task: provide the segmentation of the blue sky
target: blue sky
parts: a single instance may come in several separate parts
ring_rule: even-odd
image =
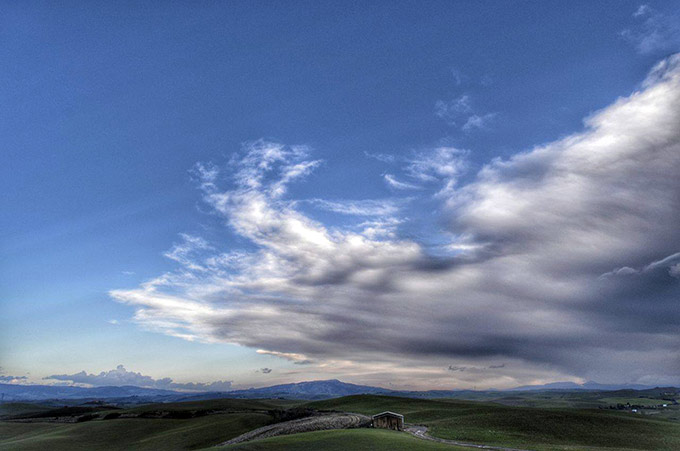
[[[677,342],[677,317],[666,314],[678,289],[674,258],[661,265],[668,273],[632,287],[605,276],[607,287],[595,286],[606,272],[624,268],[640,273],[680,251],[680,240],[668,211],[677,213],[672,182],[626,205],[595,202],[595,192],[618,196],[618,179],[644,188],[677,167],[677,136],[658,141],[674,125],[659,120],[631,141],[639,156],[623,155],[618,161],[636,161],[638,173],[617,172],[621,164],[606,163],[611,172],[592,174],[592,180],[613,181],[598,191],[587,181],[555,188],[544,178],[561,170],[582,177],[583,170],[556,157],[578,151],[570,136],[587,141],[599,132],[630,129],[654,115],[642,107],[632,120],[615,109],[659,88],[674,94],[671,78],[650,74],[668,56],[680,50],[679,10],[675,2],[457,2],[286,2],[205,2],[191,3],[29,2],[4,4],[0,22],[0,132],[2,139],[1,185],[0,364],[4,375],[27,376],[36,383],[53,374],[98,373],[123,365],[131,371],[182,382],[232,381],[237,387],[329,377],[378,384],[389,373],[399,387],[509,386],[551,380],[617,379],[620,373],[580,359],[576,336],[585,336],[592,349],[621,352],[607,367],[613,369],[643,350],[651,366]],[[510,280],[485,298],[471,282],[523,264],[545,268],[543,256],[530,251],[535,243],[552,244],[551,235],[530,224],[508,223],[493,215],[506,208],[518,214],[522,201],[536,214],[555,206],[591,231],[597,258],[576,252],[563,256],[568,277],[526,272],[527,284],[546,288],[534,293]],[[666,382],[678,371],[666,364],[655,372],[630,375],[626,382]],[[540,218],[574,250],[582,243],[564,222]],[[461,333],[456,321],[471,322],[484,332],[449,344],[433,337]],[[635,210],[640,201],[658,207],[656,229],[626,222],[653,212]],[[595,293],[619,296],[617,289],[638,294],[620,305],[595,300]],[[490,194],[531,184],[538,177],[544,182],[520,196],[494,197]],[[553,336],[539,326],[560,320],[581,325]],[[612,213],[599,223],[587,208],[569,213],[573,203]],[[662,166],[645,145],[669,146]],[[673,119],[677,109],[658,101],[658,117]],[[598,336],[597,317],[619,327]],[[370,335],[385,343],[399,343],[398,349],[368,345]],[[424,285],[403,287],[386,280],[411,279]],[[630,336],[633,317],[649,325]],[[517,315],[535,334],[517,333]],[[586,154],[608,153],[598,140]],[[626,248],[629,239],[638,239],[639,249]],[[517,348],[543,348],[532,354]],[[385,331],[374,322],[384,317]]]

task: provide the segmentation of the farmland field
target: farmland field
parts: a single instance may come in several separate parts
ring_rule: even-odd
[[[388,410],[404,414],[407,423],[427,426],[431,436],[455,441],[536,450],[680,450],[680,422],[665,419],[661,415],[672,414],[677,405],[650,415],[633,413],[629,410],[510,406],[496,403],[453,399],[423,399],[370,395],[357,395],[314,402],[279,400],[224,399],[147,405],[107,410],[107,406],[98,407],[93,413],[49,418],[55,412],[79,412],[78,408],[50,410],[44,405],[27,404],[5,405],[5,414],[32,416],[27,412],[36,412],[34,418],[0,422],[0,450],[164,450],[199,449],[210,448],[251,430],[285,419],[287,412],[302,411],[337,412],[352,412],[369,415]],[[418,439],[406,433],[372,429],[350,429],[345,430],[320,431],[275,437],[215,448],[227,450],[310,449],[420,449],[424,450],[453,449],[458,447]],[[91,415],[90,421],[76,422],[85,415]]]
[[[456,400],[428,400],[362,395],[309,403],[309,407],[344,410],[371,415],[387,409],[404,414],[407,422],[427,425],[432,436],[460,441],[530,449],[655,449],[675,450],[680,449],[680,424],[665,420],[656,420],[652,417],[611,410],[513,407],[496,404]]]

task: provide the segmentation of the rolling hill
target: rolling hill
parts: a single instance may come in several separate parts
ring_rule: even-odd
[[[0,421],[0,450],[24,451],[51,450],[174,450],[209,448],[253,429],[279,421],[276,416],[290,408],[323,411],[346,411],[371,415],[388,409],[404,414],[407,423],[426,425],[432,436],[464,442],[537,450],[680,450],[680,422],[658,419],[654,416],[606,409],[550,408],[513,407],[494,403],[444,399],[432,400],[376,395],[354,395],[345,397],[308,402],[287,400],[217,399],[216,400],[153,404],[109,411],[96,410],[96,417],[84,422],[56,422],[47,420],[42,410],[33,422]],[[276,437],[219,448],[224,450],[313,449],[394,449],[433,450],[445,448],[441,445],[417,439],[405,433],[370,429],[322,431]],[[27,406],[18,404],[17,409],[25,411]],[[457,449],[446,444],[446,449]]]

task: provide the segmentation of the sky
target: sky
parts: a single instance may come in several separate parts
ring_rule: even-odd
[[[676,2],[603,1],[255,2],[28,2],[0,3],[0,190],[0,381],[25,384],[136,385],[190,390],[242,388],[325,378],[404,389],[506,388],[534,383],[593,380],[604,383],[680,384],[680,8]]]

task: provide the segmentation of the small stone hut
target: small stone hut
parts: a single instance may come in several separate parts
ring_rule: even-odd
[[[404,429],[404,416],[400,414],[388,411],[387,411],[372,416],[373,427],[377,428],[381,428],[394,430],[401,431]]]

